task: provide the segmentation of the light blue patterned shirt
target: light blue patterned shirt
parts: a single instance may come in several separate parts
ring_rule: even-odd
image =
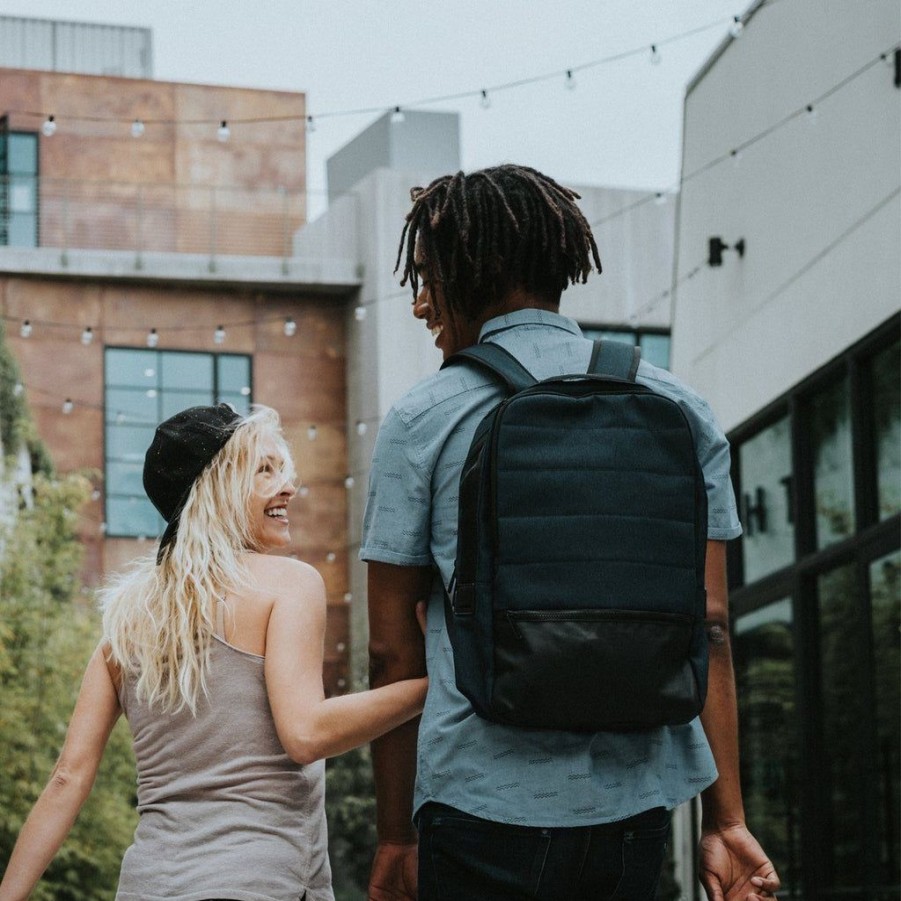
[[[419,732],[415,809],[431,799],[493,821],[545,827],[575,826],[616,821],[656,806],[674,807],[699,793],[716,779],[715,764],[699,719],[686,725],[636,733],[581,734],[509,727],[481,719],[456,688],[452,653],[444,621],[443,592],[437,579],[429,602],[426,649],[430,686]],[[461,469],[478,423],[500,400],[503,392],[489,376],[465,365],[442,370],[419,383],[394,405],[381,426],[374,451],[360,558],[411,567],[435,564],[445,585],[451,580],[456,554],[458,489]],[[496,342],[512,352],[537,379],[586,371],[593,346],[574,321],[554,313],[529,308],[490,320],[483,326],[479,340]],[[708,538],[716,540],[732,539],[741,533],[729,473],[729,446],[706,403],[671,374],[642,361],[636,380],[676,400],[688,416],[705,476],[708,498]]]

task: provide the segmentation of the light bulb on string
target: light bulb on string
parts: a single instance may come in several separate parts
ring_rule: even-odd
[[[481,91],[480,104],[483,109],[488,109],[491,105],[491,100],[486,90],[482,89]]]
[[[395,106],[391,114],[390,119],[391,124],[402,124],[405,120],[405,115],[400,106]]]
[[[74,408],[73,402],[70,398],[66,398],[62,406],[62,413],[66,415],[71,414]]]
[[[740,16],[736,15],[734,17],[729,30],[731,37],[738,39],[745,28]]]
[[[337,558],[336,552],[331,551],[326,554],[326,561],[329,563],[334,563]]]
[[[131,128],[131,135],[135,138],[139,138],[143,135],[145,131],[145,127],[143,122],[139,119],[135,119],[132,123]]]
[[[146,339],[146,343],[148,348],[157,348],[159,341],[159,336],[156,328],[151,328],[148,333]]]
[[[49,115],[42,126],[42,132],[45,137],[52,137],[55,133],[57,129],[57,126],[54,115]]]
[[[311,133],[315,132],[316,128],[314,117],[311,115],[306,116],[306,129],[307,133]]]
[[[576,80],[573,74],[572,70],[566,70],[566,75],[564,85],[569,90],[573,90],[576,88],[577,84]]]
[[[221,142],[226,142],[229,140],[231,132],[226,120],[222,120],[217,131],[217,139]]]
[[[23,338],[28,338],[31,336],[33,329],[29,319],[25,319],[22,323],[20,329],[20,336]]]
[[[652,44],[650,48],[650,55],[649,60],[652,65],[659,65],[661,61],[661,55],[658,48],[656,44]]]
[[[312,441],[316,439],[317,435],[317,427],[314,423],[308,426],[307,433],[308,440]]]
[[[86,326],[81,335],[81,343],[86,346],[91,344],[93,340],[93,331],[91,326]]]
[[[666,195],[662,192],[656,192],[655,196],[654,201],[656,205],[661,206],[665,205],[667,200]]]
[[[808,104],[805,111],[807,120],[811,125],[815,125],[817,121],[818,117],[818,111],[812,104]]]
[[[366,434],[368,428],[366,422],[362,420],[358,420],[355,425],[356,432],[360,437]]]
[[[226,332],[223,326],[220,324],[215,328],[213,339],[215,344],[219,345],[223,344],[226,338]]]
[[[15,382],[13,389],[13,396],[18,397],[22,395],[24,391],[24,385],[20,382]]]
[[[344,485],[346,489],[351,489],[355,483],[355,478],[351,475],[347,475],[344,481]]]
[[[346,592],[343,597],[345,603],[351,603],[353,599],[353,596],[351,592]]]
[[[736,168],[740,165],[742,157],[742,152],[738,149],[733,149],[730,154],[733,164]]]
[[[358,321],[363,321],[367,315],[367,311],[366,307],[361,305],[356,307],[354,311],[354,318]]]
[[[251,393],[251,389],[250,386],[242,386],[239,393],[245,397],[249,397]]]
[[[295,320],[291,317],[287,317],[284,322],[283,328],[283,332],[286,337],[292,337],[296,334],[297,328]]]
[[[310,488],[306,485],[301,485],[298,489],[298,496],[302,498],[306,498],[309,494]]]

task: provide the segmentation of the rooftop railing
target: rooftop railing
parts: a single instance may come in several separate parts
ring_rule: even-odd
[[[131,251],[139,268],[143,253],[179,253],[208,256],[213,271],[217,257],[226,255],[278,257],[287,259],[291,254],[293,233],[305,222],[305,192],[281,189],[103,181],[81,181],[33,176],[0,176],[0,246],[58,248],[64,256],[68,250]]]

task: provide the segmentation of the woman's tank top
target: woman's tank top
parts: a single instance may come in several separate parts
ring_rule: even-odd
[[[305,767],[292,762],[279,743],[269,705],[264,678],[264,658],[239,650],[216,638],[211,649],[208,698],[200,697],[196,718],[188,711],[164,715],[136,699],[134,683],[125,679],[118,696],[132,733],[137,764],[137,806],[140,817],[134,840],[124,855],[116,901],[200,901],[216,897],[242,901],[299,901],[306,891],[305,901],[333,901],[324,809],[324,760]]]

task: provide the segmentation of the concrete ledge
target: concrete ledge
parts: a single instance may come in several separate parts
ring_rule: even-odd
[[[97,250],[63,250],[56,248],[24,248],[0,247],[0,274],[88,280],[111,280],[133,282],[165,282],[182,285],[233,288],[259,288],[268,290],[303,291],[343,295],[360,288],[361,282],[356,261],[341,259],[314,259],[249,256],[210,256],[194,254]]]

